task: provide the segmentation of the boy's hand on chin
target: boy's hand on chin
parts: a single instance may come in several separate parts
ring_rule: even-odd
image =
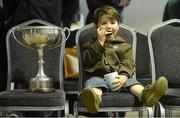
[[[97,37],[101,45],[103,46],[106,39],[106,30],[105,30],[101,28],[97,28],[97,32],[98,36]]]

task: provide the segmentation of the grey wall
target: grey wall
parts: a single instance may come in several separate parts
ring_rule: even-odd
[[[142,32],[147,33],[150,28],[154,25],[160,23],[162,21],[162,17],[165,5],[167,1],[168,0],[132,0],[130,5],[126,8],[125,7],[125,11],[124,16],[125,14],[124,22],[122,22],[141,31]]]

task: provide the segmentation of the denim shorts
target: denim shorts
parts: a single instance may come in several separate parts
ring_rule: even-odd
[[[105,93],[106,93],[110,91],[108,87],[107,83],[104,79],[104,78],[98,76],[96,77],[90,77],[84,84],[86,89],[87,88],[101,88],[104,94]],[[133,85],[140,84],[136,79],[137,78],[134,77],[130,78],[126,81],[121,89],[121,90],[126,91],[128,91],[128,88]]]

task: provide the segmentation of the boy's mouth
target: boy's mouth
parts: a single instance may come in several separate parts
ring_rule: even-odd
[[[109,36],[113,34],[112,31],[107,31],[106,34],[106,36]]]

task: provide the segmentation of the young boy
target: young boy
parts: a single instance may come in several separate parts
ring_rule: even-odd
[[[116,35],[120,27],[119,16],[118,12],[112,7],[108,6],[102,6],[95,11],[94,18],[94,22],[97,33],[96,39],[93,39],[84,45],[83,60],[84,65],[85,63],[85,71],[88,76],[86,83],[85,81],[85,86],[84,90],[80,94],[80,99],[87,109],[89,113],[94,113],[98,112],[99,106],[101,102],[101,96],[106,93],[110,90],[104,77],[104,75],[109,73],[116,72],[118,73],[114,80],[112,84],[112,91],[119,91],[123,89],[127,90],[134,95],[138,97],[140,101],[146,105],[151,107],[156,104],[160,97],[164,94],[168,87],[168,83],[166,77],[160,77],[153,85],[144,87],[135,79],[137,78],[132,78],[134,71],[135,64],[133,60],[133,54],[131,45],[129,44],[119,36]]]

